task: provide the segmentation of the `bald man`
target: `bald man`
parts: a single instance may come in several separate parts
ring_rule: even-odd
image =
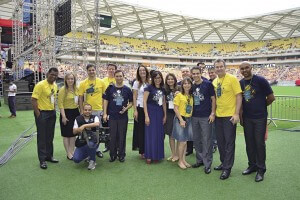
[[[243,62],[240,66],[240,71],[244,78],[240,82],[241,87],[243,96],[242,101],[242,111],[240,114],[241,125],[242,125],[244,129],[244,133],[246,144],[246,150],[248,158],[248,168],[241,174],[246,175],[257,172],[255,179],[256,183],[257,182],[263,181],[266,170],[266,163],[265,165],[266,158],[265,137],[267,122],[267,106],[271,104],[275,99],[273,92],[268,82],[264,77],[253,75],[252,70],[251,64],[247,62]]]

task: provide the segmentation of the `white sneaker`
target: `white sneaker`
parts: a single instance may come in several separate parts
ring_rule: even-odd
[[[89,161],[88,170],[94,170],[96,165],[96,162],[92,160]]]

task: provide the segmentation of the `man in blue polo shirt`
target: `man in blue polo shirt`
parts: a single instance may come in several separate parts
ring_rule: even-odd
[[[240,71],[244,78],[240,82],[243,94],[241,119],[241,124],[244,128],[244,133],[246,144],[246,150],[248,158],[248,168],[241,174],[247,175],[257,171],[255,179],[256,183],[257,182],[263,181],[266,168],[266,156],[265,137],[267,122],[267,106],[271,104],[275,99],[273,92],[267,80],[263,77],[252,74],[252,66],[247,62],[243,62],[240,66]]]
[[[128,109],[132,107],[133,95],[131,89],[123,84],[124,77],[124,73],[120,70],[116,70],[114,76],[115,76],[116,84],[114,85],[109,85],[104,94],[103,93],[104,105],[104,112],[103,119],[106,123],[107,120],[110,128],[110,134],[111,138],[109,146],[110,146],[110,162],[114,162],[118,156],[120,162],[124,162],[126,153],[125,154],[126,141],[126,137],[128,121]]]
[[[192,68],[191,72],[194,82],[193,87],[193,92],[194,102],[192,119],[193,133],[194,144],[196,152],[196,163],[191,167],[197,168],[203,165],[205,166],[204,171],[208,175],[211,171],[211,166],[213,158],[212,147],[212,123],[214,122],[216,105],[215,94],[213,86],[211,82],[207,80],[204,80],[201,78],[202,70],[199,66]]]

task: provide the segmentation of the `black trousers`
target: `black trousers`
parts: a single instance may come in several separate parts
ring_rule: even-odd
[[[193,153],[193,141],[187,141],[187,147],[186,152],[191,153]]]
[[[246,145],[246,150],[248,158],[248,164],[250,168],[255,168],[262,172],[266,172],[266,163],[265,165],[266,157],[266,152],[265,137],[267,121],[267,118],[257,119],[243,118],[244,132],[245,139]]]
[[[237,124],[233,125],[230,120],[231,117],[216,117],[216,135],[218,146],[220,156],[220,160],[223,166],[223,170],[231,170],[232,167],[234,163],[235,149],[236,129],[236,125]]]
[[[125,157],[126,155],[125,151],[126,147],[126,135],[127,131],[128,119],[114,120],[110,119],[108,122],[110,129],[110,144],[109,142],[110,150],[110,156],[113,157],[119,156],[120,157]]]
[[[53,143],[55,127],[56,119],[56,114],[55,110],[50,110],[52,111],[40,111],[40,116],[38,117],[35,115],[35,121],[37,129],[37,145],[38,157],[40,162],[44,161],[53,157]]]
[[[144,154],[145,150],[145,116],[144,109],[141,107],[137,107],[138,115],[138,121],[134,123],[133,136],[133,150],[137,148],[139,149],[139,154]]]

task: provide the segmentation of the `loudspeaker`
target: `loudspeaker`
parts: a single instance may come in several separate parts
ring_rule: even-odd
[[[55,35],[60,36],[62,36],[70,32],[71,32],[71,0],[67,0],[66,2],[59,6],[55,9]]]
[[[7,61],[6,64],[6,68],[10,68],[11,70],[12,66],[12,62],[11,61]]]

